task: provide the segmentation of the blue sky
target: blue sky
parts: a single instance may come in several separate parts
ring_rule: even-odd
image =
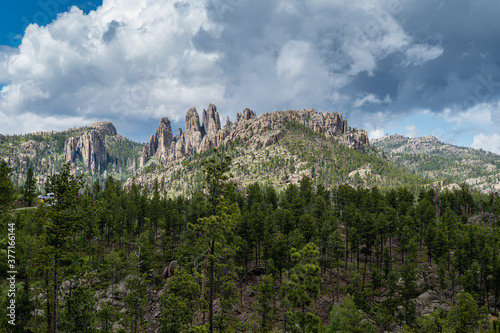
[[[280,110],[310,108],[347,115],[350,126],[366,129],[372,138],[395,133],[413,136],[434,135],[446,142],[500,153],[500,31],[500,3],[492,0],[256,0],[105,0],[101,1],[32,0],[20,2],[4,2],[0,7],[0,122],[0,133],[7,134],[83,126],[99,120],[112,120],[121,135],[145,142],[158,126],[160,117],[169,116],[175,128],[184,126],[185,111],[194,106],[200,111],[211,103],[216,104],[221,115],[234,120],[235,114],[248,106],[258,114]]]
[[[21,1],[3,1],[0,7],[0,45],[7,45],[13,47],[19,46],[22,37],[27,26],[33,22],[41,26],[45,26],[57,18],[57,14],[61,12],[66,12],[71,7],[75,5],[87,13],[91,10],[95,10],[98,6],[102,5],[102,1],[74,0],[23,0]]]

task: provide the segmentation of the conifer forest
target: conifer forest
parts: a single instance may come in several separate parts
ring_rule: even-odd
[[[378,189],[343,185],[327,188],[306,175],[296,184],[290,183],[282,190],[256,182],[242,188],[235,184],[231,170],[231,157],[217,152],[202,158],[202,190],[187,195],[170,196],[165,194],[165,184],[157,181],[150,187],[134,183],[128,190],[112,177],[90,183],[71,172],[69,163],[49,178],[45,190],[56,196],[35,208],[13,210],[14,188],[11,178],[12,169],[4,162],[0,165],[0,195],[2,230],[0,236],[2,282],[0,332],[378,332],[498,332],[500,304],[500,197],[496,194],[480,194],[463,185],[460,190],[437,190],[431,187]],[[16,325],[9,325],[9,279],[10,263],[14,263],[16,273],[15,288]],[[24,186],[24,200],[30,204],[37,201],[28,178]]]

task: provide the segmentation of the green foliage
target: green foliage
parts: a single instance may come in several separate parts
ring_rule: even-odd
[[[80,198],[79,191],[83,187],[82,180],[82,176],[75,176],[71,174],[69,164],[65,164],[61,172],[48,178],[47,191],[55,194],[54,204],[50,207],[46,207],[47,217],[50,219],[46,227],[47,244],[58,249],[62,247],[66,239],[82,226],[80,225],[83,212],[79,208],[79,202]]]
[[[317,298],[319,294],[321,281],[319,262],[319,252],[315,243],[307,243],[301,251],[294,248],[291,249],[290,254],[292,261],[296,262],[289,274],[289,280],[284,283],[282,287],[284,301],[289,303],[292,309],[288,310],[288,316],[295,324],[289,323],[287,324],[299,328],[304,332],[318,332],[320,325],[319,317],[312,312],[306,309],[311,306],[313,300]],[[299,308],[299,310],[293,311],[292,308]]]
[[[7,163],[4,161],[0,161],[0,214],[4,215],[3,214],[7,211],[14,200],[14,186],[10,178],[12,174],[13,169],[7,166]]]
[[[33,170],[30,168],[28,168],[26,179],[24,186],[23,199],[25,206],[30,207],[34,201],[34,200],[36,196],[36,181],[34,177]]]
[[[240,167],[225,155],[229,149],[205,153],[198,166],[206,171],[197,180],[200,190],[189,195],[166,196],[167,181],[154,182],[151,188],[138,186],[137,182],[126,191],[116,177],[87,185],[88,178],[75,175],[65,166],[51,178],[48,189],[56,191],[57,201],[36,209],[13,211],[2,215],[4,222],[0,235],[0,260],[6,272],[9,223],[16,223],[16,264],[20,281],[30,281],[31,288],[25,293],[19,291],[17,297],[24,297],[26,313],[44,313],[37,316],[37,332],[54,332],[56,317],[58,331],[77,331],[76,322],[86,331],[111,332],[113,326],[122,325],[122,332],[144,332],[156,329],[168,332],[265,332],[281,330],[291,332],[322,332],[326,327],[329,332],[373,331],[375,324],[380,330],[391,331],[396,323],[408,332],[474,330],[486,311],[496,312],[494,298],[500,296],[500,238],[496,195],[477,197],[465,191],[413,191],[406,188],[383,190],[345,185],[328,189],[309,178],[282,188],[270,183],[254,182],[239,192],[231,182],[230,172]],[[439,310],[426,317],[417,317],[414,299],[429,288],[434,288],[442,303],[456,304],[448,314]],[[162,294],[159,321],[147,314],[158,293]],[[35,331],[35,317],[27,314],[23,329]],[[463,311],[475,312],[476,305],[481,316],[466,320]],[[469,294],[467,303],[453,291],[463,289]],[[424,277],[421,290],[416,284],[418,275]],[[169,268],[177,261],[175,272]],[[41,312],[32,312],[33,306]],[[325,138],[310,134],[320,140]],[[97,302],[100,310],[94,310]]]
[[[77,284],[67,297],[65,310],[62,315],[59,326],[63,332],[78,332],[87,333],[94,332],[95,310],[95,301],[93,293],[87,286]]]
[[[456,303],[450,310],[448,314],[448,325],[457,333],[462,333],[474,331],[478,328],[479,323],[484,322],[486,318],[486,312],[484,308],[481,308],[470,294],[462,290],[457,295]]]
[[[257,301],[256,304],[256,311],[260,318],[259,322],[260,324],[260,332],[265,333],[271,331],[273,326],[274,314],[276,307],[274,304],[276,296],[275,280],[272,275],[264,275],[261,281],[255,289],[259,293],[256,297]]]
[[[178,267],[174,276],[168,280],[166,292],[162,295],[162,304],[161,321],[162,325],[161,332],[180,332],[183,327],[192,326],[194,313],[199,307],[199,300],[200,287],[198,283],[199,275],[195,270],[192,274],[181,267]]]
[[[335,306],[330,313],[330,323],[325,332],[332,333],[336,332],[339,333],[376,333],[377,331],[376,327],[371,322],[367,320],[367,316],[358,310],[352,297],[348,293],[339,304]]]

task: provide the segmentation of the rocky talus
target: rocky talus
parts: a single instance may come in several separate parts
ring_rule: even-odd
[[[152,156],[159,156],[162,162],[168,162],[181,160],[197,153],[216,147],[229,141],[239,138],[245,140],[247,146],[257,149],[269,146],[284,138],[285,123],[294,122],[305,126],[315,132],[322,133],[328,137],[333,137],[339,142],[352,149],[361,150],[366,146],[370,145],[366,130],[349,130],[346,118],[339,113],[318,112],[314,109],[279,111],[263,114],[257,117],[254,111],[247,108],[241,113],[237,113],[234,124],[228,117],[225,125],[221,127],[220,117],[215,105],[210,104],[207,110],[203,109],[201,125],[197,110],[193,107],[187,111],[185,132],[180,129],[177,135],[173,135],[169,119],[165,117],[160,120],[160,125],[143,149],[139,165],[143,167]]]

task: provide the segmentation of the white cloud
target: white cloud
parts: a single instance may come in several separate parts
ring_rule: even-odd
[[[156,124],[160,116],[168,116],[174,121],[182,121],[186,110],[193,105],[200,108],[211,103],[217,104],[222,117],[249,107],[260,113],[278,109],[314,107],[320,110],[345,113],[353,107],[359,108],[368,104],[374,106],[393,103],[386,93],[359,95],[358,90],[350,96],[350,84],[362,75],[375,75],[382,61],[392,55],[396,58],[405,58],[413,64],[420,64],[439,56],[442,48],[421,43],[404,30],[397,16],[405,5],[401,4],[399,9],[386,1],[356,0],[297,0],[255,3],[241,0],[104,0],[102,6],[86,15],[75,7],[46,26],[29,25],[18,49],[0,48],[0,84],[6,83],[0,94],[0,112],[10,120],[36,113],[41,119],[57,118],[65,121],[41,122],[50,129],[88,124],[95,119],[140,123],[150,121]],[[18,133],[31,131],[38,127],[33,124],[15,121],[8,126],[6,122],[0,124],[0,133]],[[150,133],[137,128],[135,133],[147,138]]]
[[[370,140],[377,139],[385,135],[384,129],[382,128],[378,128],[369,131],[368,134]]]
[[[371,93],[366,95],[362,98],[359,98],[354,101],[354,107],[358,108],[362,106],[366,103],[379,104],[386,103],[390,103],[392,102],[391,98],[387,95],[386,96],[383,100],[380,99],[374,94]]]
[[[407,132],[406,136],[411,138],[415,138],[419,137],[419,133],[418,129],[415,124],[411,124],[413,125],[409,125],[405,126],[405,128]]]
[[[10,77],[8,73],[8,61],[11,56],[18,53],[18,50],[14,48],[7,46],[0,45],[0,84],[4,84],[9,83],[10,79]]]
[[[70,116],[64,117],[40,115],[35,113],[30,113],[11,115],[8,116],[0,111],[0,117],[4,122],[4,126],[7,128],[12,128],[16,129],[16,133],[21,134],[28,133],[22,130],[28,128],[30,132],[45,131],[50,129],[63,130],[70,128],[75,127],[75,124],[84,124],[86,125],[103,119],[101,118],[86,118],[82,116]]]
[[[500,154],[500,134],[496,133],[495,133],[491,135],[487,135],[483,133],[478,133],[480,134],[475,135],[471,147],[474,148],[481,149],[499,154]]]
[[[500,113],[500,101],[495,103],[483,103],[477,104],[471,108],[464,111],[459,111],[448,108],[444,110],[442,114],[442,118],[447,122],[456,124],[461,125],[465,124],[470,125],[480,126],[491,125],[494,115]]]
[[[445,51],[442,47],[438,45],[434,46],[426,44],[416,44],[410,46],[406,51],[406,60],[405,64],[406,66],[410,65],[414,65],[418,66],[423,64],[428,61],[433,60],[439,57]]]
[[[10,84],[3,88],[0,99],[0,110],[9,117],[22,113],[34,113],[48,117],[55,113],[75,122],[84,120],[86,124],[92,119],[103,116],[128,118],[149,117],[159,118],[158,110],[174,119],[181,119],[189,105],[206,105],[210,101],[218,102],[223,99],[224,87],[220,84],[218,63],[222,55],[212,52],[201,52],[193,46],[192,39],[200,29],[217,32],[216,25],[208,19],[203,1],[190,1],[189,6],[178,9],[173,1],[159,0],[123,1],[105,0],[102,6],[86,15],[74,6],[70,12],[62,14],[52,23],[44,27],[33,25],[28,26],[17,54],[0,52],[0,66],[7,66],[8,76],[0,75],[0,81],[10,80]],[[22,129],[32,130],[32,124],[23,124]],[[62,127],[64,123],[55,122],[52,127]],[[3,125],[0,131],[5,132]]]

